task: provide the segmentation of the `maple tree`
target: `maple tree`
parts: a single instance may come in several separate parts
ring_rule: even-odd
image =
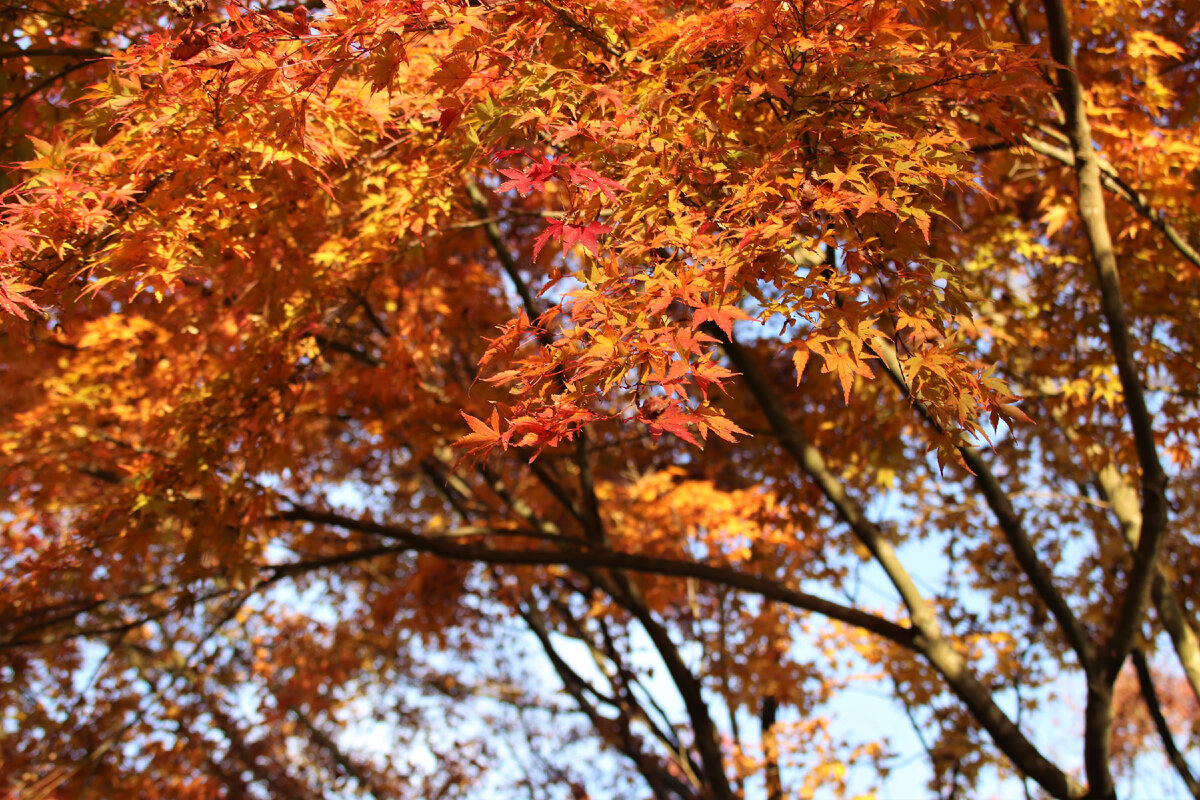
[[[1112,799],[1134,761],[1162,751],[1178,784],[1200,798],[1192,753],[1200,688],[1197,438],[1200,434],[1200,196],[1200,6],[1182,2],[768,0],[329,0],[299,4],[38,0],[3,6],[0,89],[6,126],[0,229],[0,476],[0,786],[17,797],[472,796],[716,798],[869,795],[897,764],[887,730],[844,731],[837,699],[868,682],[906,714],[927,755],[929,791],[951,798],[1015,780],[1032,796]],[[1073,697],[1074,730],[1046,731],[1041,721]]]

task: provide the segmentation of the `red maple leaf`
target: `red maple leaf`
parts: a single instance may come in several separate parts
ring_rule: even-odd
[[[0,310],[11,314],[26,321],[28,317],[21,307],[22,305],[35,312],[40,311],[40,307],[20,292],[33,287],[13,282],[4,276],[0,276]]]
[[[596,237],[612,230],[610,226],[594,221],[585,225],[566,224],[560,220],[553,220],[534,242],[533,256],[535,260],[546,242],[552,238],[559,242],[564,249],[568,248],[576,244],[580,244],[594,254],[599,254],[599,243]]]
[[[553,238],[561,241],[564,224],[561,220],[552,220],[547,227],[537,238],[534,243],[533,256],[534,260],[536,260],[543,247],[549,239]]]
[[[599,254],[599,244],[596,237],[611,231],[611,227],[596,220],[584,226],[565,226],[563,237],[563,246],[569,246],[577,242],[582,245],[594,254]]]
[[[627,187],[617,181],[606,178],[586,167],[572,165],[569,169],[570,180],[576,184],[592,190],[602,192],[608,200],[615,200],[617,191],[628,191]]]
[[[555,176],[556,160],[545,162],[538,162],[531,165],[524,171],[509,169],[500,169],[499,173],[511,179],[497,187],[496,192],[502,192],[515,188],[523,197],[528,195],[534,190],[542,191],[547,180]]]

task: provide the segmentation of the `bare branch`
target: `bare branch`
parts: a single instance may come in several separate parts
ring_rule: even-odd
[[[700,785],[699,775],[702,770],[686,747],[669,717],[651,695],[647,693],[647,702],[655,711],[662,723],[652,717],[632,690],[638,679],[623,662],[620,650],[605,619],[601,617],[595,621],[600,628],[601,642],[594,641],[582,624],[570,611],[566,604],[552,597],[549,602],[571,631],[572,635],[589,649],[597,666],[613,687],[615,695],[612,702],[621,706],[629,716],[645,725],[662,746],[672,753],[677,766],[686,773],[695,785]]]
[[[707,789],[716,800],[733,800],[734,795],[725,770],[718,732],[703,698],[701,683],[687,666],[664,626],[658,622],[642,599],[641,594],[622,572],[613,575],[621,591],[613,594],[614,599],[630,612],[639,622],[653,643],[681,697],[692,724],[695,745],[700,755]]]
[[[485,234],[505,272],[516,288],[527,316],[531,321],[536,319],[543,313],[520,273],[519,266],[503,241],[502,234],[497,221],[492,215],[485,197],[475,182],[468,180],[466,186],[468,196],[476,213],[484,227]],[[539,337],[544,345],[549,344],[548,335],[545,331],[539,331]]]
[[[376,798],[386,798],[389,794],[377,787],[371,776],[358,764],[327,734],[318,727],[299,707],[291,706],[287,709],[308,733],[312,741],[329,755],[345,775],[353,779],[360,787]]]
[[[20,95],[12,100],[10,104],[0,111],[0,120],[16,111],[26,102],[39,93],[73,72],[77,71],[101,59],[98,58],[86,58],[86,59],[73,63],[52,74],[47,76],[32,86]]]

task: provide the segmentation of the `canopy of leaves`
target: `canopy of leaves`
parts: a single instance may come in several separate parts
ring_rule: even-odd
[[[1057,798],[1114,797],[1137,760],[1164,751],[1175,779],[1200,798],[1191,752],[1200,687],[1200,514],[1196,458],[1200,442],[1200,5],[1178,1],[900,3],[893,0],[313,0],[285,8],[263,0],[33,0],[0,8],[0,117],[7,126],[0,204],[0,788],[21,797],[534,797],[777,798],[872,792],[899,760],[886,730],[847,731],[835,717],[841,693],[868,680],[909,716],[939,797],[1003,783]],[[1064,691],[1076,721],[1065,736],[1037,732],[1038,715]]]

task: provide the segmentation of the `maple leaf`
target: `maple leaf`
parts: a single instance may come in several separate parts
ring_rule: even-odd
[[[37,312],[41,311],[40,307],[22,293],[34,287],[12,281],[5,276],[0,275],[0,309],[23,320],[29,319],[22,307]]]
[[[528,196],[534,188],[540,189],[544,188],[544,181],[536,181],[528,176],[525,171],[504,168],[499,170],[500,173],[510,178],[510,180],[502,183],[497,187],[496,192],[503,192],[512,189],[516,189],[521,196]]]
[[[33,249],[32,238],[40,235],[12,225],[6,225],[0,228],[0,250],[6,260],[12,259],[14,249],[28,250]]]
[[[535,261],[544,246],[551,238],[561,240],[564,234],[564,224],[562,220],[552,220],[538,237],[535,239],[533,247],[533,258]]]
[[[569,246],[577,242],[594,254],[599,254],[599,244],[596,237],[612,231],[611,227],[598,221],[593,221],[585,225],[579,226],[566,226],[562,239],[564,246]]]
[[[508,148],[497,151],[490,157],[490,161],[494,163],[512,155],[524,155],[528,156],[528,154],[525,150],[518,148]]]
[[[185,62],[184,66],[190,69],[197,70],[211,69],[218,70],[228,70],[241,59],[252,58],[252,51],[248,48],[244,48],[232,46],[224,42],[211,42]]]
[[[703,446],[690,431],[689,426],[697,421],[696,415],[681,408],[677,403],[668,401],[664,398],[653,398],[651,402],[647,401],[639,411],[638,419],[646,423],[652,436],[657,439],[664,433],[669,433],[695,446],[702,448]]]
[[[834,349],[829,349],[822,354],[824,360],[823,373],[835,372],[843,390],[844,402],[849,403],[851,390],[856,376],[870,378],[874,375],[867,363],[858,355],[853,352],[845,352]]]
[[[170,53],[171,58],[178,61],[188,61],[206,49],[212,43],[212,35],[208,32],[189,29],[181,33],[177,43]]]
[[[723,331],[727,338],[733,338],[732,323],[736,320],[752,320],[753,318],[735,305],[727,305],[716,307],[705,305],[695,310],[692,319],[692,329],[695,330],[709,320]]]
[[[439,116],[438,127],[444,133],[448,132],[457,122],[463,112],[463,108],[459,105],[447,105],[442,111]]]
[[[503,192],[512,189],[516,189],[522,197],[527,196],[534,190],[541,191],[545,188],[545,182],[555,175],[556,165],[554,161],[548,162],[536,162],[523,171],[503,168],[498,171],[511,179],[497,187],[496,192]]]
[[[560,220],[553,220],[534,242],[533,256],[535,260],[545,243],[551,239],[557,240],[564,249],[579,243],[595,255],[599,253],[599,243],[596,237],[611,231],[611,227],[596,220],[585,225],[567,224]]]
[[[576,121],[572,121],[565,124],[553,127],[552,143],[560,145],[574,137],[579,136],[583,136],[591,139],[595,138],[587,129],[583,127]]]
[[[443,60],[439,68],[432,78],[433,84],[446,91],[449,97],[473,76],[470,57],[464,54],[455,54]],[[401,54],[397,53],[392,59],[390,67],[394,68],[401,60]]]
[[[710,357],[705,357],[692,366],[692,379],[703,394],[707,396],[708,390],[714,385],[721,387],[726,379],[733,377],[737,374],[718,363]]]
[[[589,168],[571,164],[569,168],[569,176],[571,181],[586,188],[599,191],[610,201],[615,200],[617,192],[628,192],[627,188],[620,182],[603,177]]]
[[[921,208],[909,208],[908,212],[910,216],[916,223],[921,231],[924,239],[927,244],[930,242],[930,229],[931,219],[929,214]]]
[[[707,439],[707,435],[710,431],[730,443],[737,443],[736,435],[750,435],[734,422],[723,416],[712,415],[699,418],[696,423],[703,439]]]
[[[462,417],[471,429],[472,433],[464,435],[454,442],[455,447],[465,449],[468,453],[486,455],[498,445],[502,443],[502,435],[500,431],[500,421],[498,411],[493,407],[491,420],[487,423],[463,411],[459,411]]]
[[[811,354],[807,344],[803,340],[793,342],[794,351],[792,357],[793,362],[796,372],[796,385],[800,385],[802,377]]]

